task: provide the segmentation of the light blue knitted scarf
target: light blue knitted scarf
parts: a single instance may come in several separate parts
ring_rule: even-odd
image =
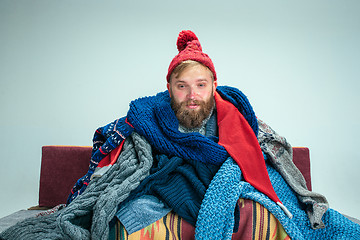
[[[355,239],[360,240],[360,225],[354,223],[333,209],[329,209],[324,215],[323,218],[326,228],[320,229],[312,230],[308,216],[299,202],[295,194],[278,172],[267,162],[267,169],[272,183],[276,192],[280,199],[293,215],[292,219],[286,216],[280,207],[266,196],[258,191],[248,183],[242,180],[242,175],[240,169],[233,159],[228,158],[224,163],[212,181],[205,195],[198,217],[196,225],[196,239],[231,239],[234,225],[234,211],[236,203],[239,198],[250,199],[261,204],[271,212],[280,222],[292,240],[325,239],[333,240],[336,239]]]

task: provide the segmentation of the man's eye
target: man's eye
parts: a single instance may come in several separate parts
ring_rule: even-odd
[[[185,86],[183,85],[178,85],[178,88],[185,88]]]

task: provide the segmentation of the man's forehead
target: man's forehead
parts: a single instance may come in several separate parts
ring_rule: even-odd
[[[193,71],[191,72],[195,74],[192,75],[193,78],[195,75],[195,80],[198,81],[211,81],[212,79],[212,74],[210,70],[208,68],[201,65],[198,65],[194,66],[190,66],[186,68],[182,71],[177,74],[173,75],[171,79],[175,80],[176,81],[186,81],[187,79],[186,73],[189,73],[189,71]]]
[[[209,80],[209,78],[201,77],[194,79],[188,79],[179,77],[177,78],[172,78],[172,82],[177,84],[181,83],[185,84],[190,82],[201,83],[205,83],[212,82],[212,81],[211,77]]]

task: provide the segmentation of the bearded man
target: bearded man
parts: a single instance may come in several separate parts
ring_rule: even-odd
[[[292,161],[292,149],[286,140],[257,118],[247,98],[240,90],[230,87],[218,86],[216,71],[210,57],[204,53],[196,35],[190,31],[183,31],[179,34],[177,45],[179,52],[170,63],[167,76],[167,91],[133,101],[126,116],[98,129],[95,133],[93,150],[88,173],[77,182],[72,190],[65,208],[45,218],[25,221],[0,235],[4,239],[150,239],[332,239],[360,239],[360,226],[348,220],[339,213],[329,208],[324,196],[308,190],[304,178]]]
[[[198,62],[190,60],[188,60],[181,63],[175,68],[170,77],[170,81],[167,86],[171,99],[171,106],[179,122],[179,126],[182,131],[200,131],[205,126],[206,122],[205,120],[211,116],[215,106],[214,94],[217,84],[211,71],[206,67]]]

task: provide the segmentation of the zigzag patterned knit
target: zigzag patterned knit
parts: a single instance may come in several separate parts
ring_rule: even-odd
[[[92,153],[89,166],[89,169],[87,173],[75,183],[74,187],[72,188],[67,200],[67,204],[70,204],[76,197],[84,192],[87,187],[96,168],[99,164],[101,160],[113,150],[121,144],[134,130],[132,126],[126,121],[126,117],[123,117],[112,122],[103,127],[99,128],[94,132]]]

